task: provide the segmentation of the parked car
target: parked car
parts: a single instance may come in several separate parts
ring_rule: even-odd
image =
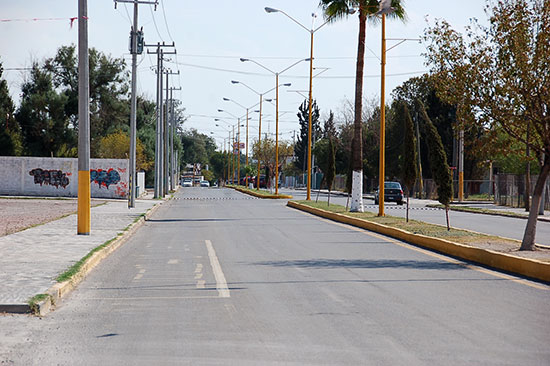
[[[403,205],[403,191],[401,186],[399,182],[384,182],[384,202],[395,202],[399,205]],[[375,193],[374,202],[375,204],[379,204],[379,190],[377,189]]]
[[[205,180],[201,180],[203,181],[200,181],[200,186],[203,187],[210,187],[210,185],[209,181]]]
[[[184,180],[183,178],[182,185],[184,187],[192,187],[193,185],[192,179],[186,178]]]
[[[260,188],[267,188],[266,182],[265,175],[261,174],[263,175],[260,175]],[[256,178],[258,177],[254,176],[249,179],[249,183],[252,182],[254,187],[256,188],[257,187]]]

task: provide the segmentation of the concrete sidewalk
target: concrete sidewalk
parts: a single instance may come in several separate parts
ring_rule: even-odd
[[[77,214],[73,215],[6,236],[0,237],[0,312],[25,312],[29,310],[28,300],[38,294],[43,294],[56,283],[56,277],[65,271],[95,248],[115,237],[149,210],[163,201],[153,200],[151,194],[136,200],[135,208],[129,210],[127,201],[115,200],[109,201],[105,204],[91,209],[91,236],[77,235]]]

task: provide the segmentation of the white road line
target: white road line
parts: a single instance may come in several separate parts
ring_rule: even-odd
[[[166,263],[169,264],[176,264],[178,263],[178,259],[171,259]]]
[[[199,289],[204,289],[205,287],[205,285],[206,281],[204,280],[199,280],[198,282],[197,280],[196,288]]]
[[[134,278],[134,280],[138,280],[142,278],[143,276],[143,274],[139,273],[141,274],[137,274]]]
[[[203,275],[202,273],[198,273],[195,275],[195,279],[200,279],[204,276]]]
[[[217,256],[213,246],[210,240],[205,240],[205,242],[207,249],[210,261],[216,281],[216,287],[219,293],[219,297],[226,298],[230,298],[230,292],[228,288],[227,283]]]
[[[196,265],[195,273],[201,273],[203,268],[203,265],[199,263],[199,264]]]

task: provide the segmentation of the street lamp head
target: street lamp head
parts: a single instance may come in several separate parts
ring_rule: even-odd
[[[282,84],[284,85],[282,86],[289,87],[293,84],[289,83],[285,83],[286,84]]]
[[[273,8],[267,7],[264,8],[267,13],[272,13],[279,12],[279,10]]]
[[[249,59],[245,58],[240,58],[240,61],[242,62],[251,61]]]
[[[235,80],[231,80],[232,85],[233,84],[237,84],[241,82]]]
[[[264,101],[271,102],[274,100],[272,99],[266,99],[268,98],[264,99]]]
[[[220,109],[216,110],[219,112],[224,112],[224,110]]]
[[[307,61],[311,61],[311,58],[307,58],[302,61],[304,61],[309,62]]]
[[[223,100],[226,101],[230,101],[230,99],[228,98],[223,97]]]
[[[348,8],[348,14],[351,15],[355,14],[357,11],[358,10],[354,8],[350,8],[349,10]]]

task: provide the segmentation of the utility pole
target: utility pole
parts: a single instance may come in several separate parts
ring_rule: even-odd
[[[164,170],[163,174],[164,180],[163,187],[164,185],[164,195],[168,195],[172,183],[170,180],[172,177],[170,173],[170,158],[171,160],[170,151],[170,119],[169,115],[171,110],[171,106],[169,104],[170,98],[169,75],[179,75],[179,72],[173,72],[167,68],[164,72],[166,75],[166,103],[164,108],[165,114],[164,122],[163,126],[164,144],[164,165],[163,163]]]
[[[157,111],[156,138],[155,159],[155,185],[154,198],[159,198],[164,196],[164,189],[163,185],[164,181],[163,176],[163,151],[162,147],[163,141],[163,95],[162,97],[163,87],[162,82],[163,58],[164,54],[176,54],[175,50],[172,52],[167,52],[162,48],[169,47],[175,47],[175,44],[168,45],[163,42],[162,43],[158,42],[157,44],[146,44],[145,47],[155,47],[156,51],[147,51],[148,54],[157,54],[157,66],[156,70],[157,78],[157,97],[156,95]]]
[[[144,4],[155,5],[155,11],[159,1],[128,0],[114,0],[115,8],[116,9],[118,2],[125,3],[131,3],[134,5],[133,20],[133,24],[130,35],[130,52],[132,55],[132,70],[131,93],[130,135],[130,151],[129,174],[129,187],[128,208],[134,208],[136,192],[135,188],[136,172],[136,127],[137,91],[137,55],[143,53],[143,31],[138,31],[138,4]]]
[[[175,109],[176,101],[174,100],[172,95],[174,90],[181,90],[181,87],[177,88],[171,87],[173,88],[169,88],[170,92],[170,152],[170,179],[171,185],[170,183],[171,190],[175,190],[175,179],[176,175],[175,171],[176,163],[176,159],[174,155],[174,140],[176,132],[177,132],[176,127]]]
[[[88,42],[88,31],[87,0],[79,0],[78,5],[78,88],[79,92],[78,97],[78,119],[79,123],[78,136],[78,211],[77,235],[90,235],[91,219],[91,194],[90,171],[90,136],[89,113],[89,65]]]

